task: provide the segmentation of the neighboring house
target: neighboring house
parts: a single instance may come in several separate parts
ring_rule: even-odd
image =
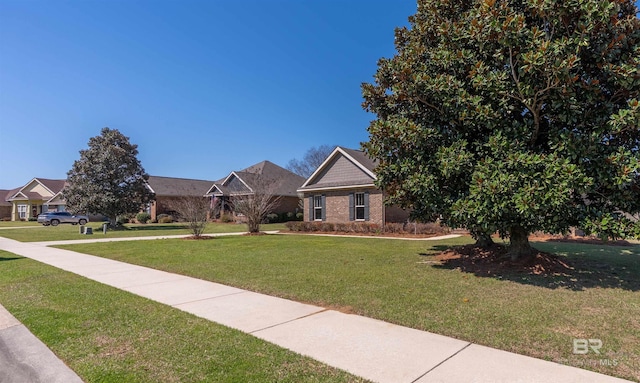
[[[22,187],[9,192],[6,199],[11,205],[10,217],[12,221],[28,220],[30,218],[35,218],[43,212],[52,211],[65,211],[66,204],[61,194],[66,182],[65,180],[55,180],[40,178],[34,178]]]
[[[337,147],[297,191],[302,194],[304,201],[304,221],[324,221],[336,223],[342,223],[359,221],[375,223],[382,226],[387,222],[405,222],[410,215],[407,211],[395,206],[384,206],[384,192],[375,186],[376,175],[374,171],[376,167],[376,162],[369,158],[364,152],[341,147]]]
[[[177,178],[154,176],[149,176],[147,183],[148,187],[155,195],[155,200],[150,204],[148,213],[151,215],[151,220],[157,220],[158,214],[173,214],[172,202],[184,197],[196,197],[207,198],[205,195],[214,181]]]
[[[20,189],[16,189],[10,190],[0,189],[0,221],[7,221],[11,220],[12,203],[7,199],[15,193]]]
[[[269,193],[280,198],[277,204],[271,213],[296,213],[300,211],[300,199],[296,190],[304,183],[304,178],[269,161],[264,161],[239,171],[233,171],[226,177],[212,184],[205,195],[217,200],[221,205],[222,212],[233,213],[232,200],[234,195],[248,195],[269,189]]]

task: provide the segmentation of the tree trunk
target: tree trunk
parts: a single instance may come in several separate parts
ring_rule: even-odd
[[[511,257],[512,261],[531,255],[535,253],[535,249],[530,246],[528,239],[528,232],[519,226],[514,226],[510,228],[509,233],[510,244],[508,248],[508,253]]]
[[[249,233],[259,233],[260,229],[260,225],[259,221],[255,221],[254,219],[249,218],[247,221],[248,229]]]
[[[475,245],[479,247],[486,248],[487,248],[491,247],[494,243],[491,237],[491,235],[483,232],[472,232],[472,236],[476,239],[476,241]]]

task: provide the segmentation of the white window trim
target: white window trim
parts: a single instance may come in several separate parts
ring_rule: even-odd
[[[314,202],[313,211],[313,221],[322,221],[322,195],[314,195],[313,198],[313,204]],[[319,210],[319,217],[321,218],[317,218],[318,214],[317,213]]]
[[[355,192],[354,195],[354,220],[357,221],[365,221],[365,211],[366,207],[365,200],[365,193],[363,192]],[[358,214],[358,209],[361,208],[362,210],[362,218],[357,218]],[[358,204],[358,200],[360,196],[361,200],[361,205]]]
[[[18,218],[21,219],[25,219],[28,217],[26,217],[28,209],[28,205],[24,204],[18,204],[17,206],[17,210]]]

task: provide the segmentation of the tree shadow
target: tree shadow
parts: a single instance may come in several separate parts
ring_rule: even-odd
[[[616,288],[632,291],[640,291],[640,245],[619,246],[550,242],[537,242],[531,244],[541,252],[537,255],[536,264],[519,262],[514,264],[509,258],[499,254],[494,254],[482,259],[474,255],[453,256],[451,249],[445,246],[434,246],[434,250],[445,253],[420,254],[434,258],[432,267],[439,269],[456,269],[477,276],[505,280],[552,289],[569,289],[575,291],[581,291],[592,288]]]
[[[25,259],[22,257],[6,257],[0,256],[0,262],[7,261],[18,260]]]
[[[188,227],[185,225],[165,225],[151,224],[149,225],[131,226],[119,225],[114,228],[110,226],[107,230],[116,231],[158,231],[183,230]]]

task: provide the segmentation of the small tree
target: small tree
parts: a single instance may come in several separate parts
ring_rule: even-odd
[[[209,213],[213,211],[210,199],[205,197],[191,196],[185,196],[172,201],[169,204],[172,210],[179,214],[179,217],[187,222],[187,227],[195,238],[201,237],[207,225]]]
[[[134,215],[139,212],[142,207],[153,200],[154,195],[147,186],[148,175],[137,158],[138,151],[136,145],[130,143],[129,138],[121,134],[118,130],[105,127],[101,131],[101,135],[89,139],[89,149],[80,150],[80,159],[75,161],[71,169],[67,174],[67,185],[62,192],[66,201],[68,209],[73,212],[99,213],[109,217],[111,224],[115,225],[118,216],[128,214]]]
[[[286,169],[305,178],[307,178],[320,166],[333,150],[334,147],[327,145],[321,145],[321,146],[309,148],[305,154],[302,160],[293,159],[288,162]]]
[[[231,192],[231,200],[235,214],[244,216],[250,233],[256,233],[260,232],[260,226],[268,214],[272,212],[281,200],[282,196],[276,195],[277,181],[272,179],[266,178],[257,174],[253,175],[252,190],[237,190]]]

